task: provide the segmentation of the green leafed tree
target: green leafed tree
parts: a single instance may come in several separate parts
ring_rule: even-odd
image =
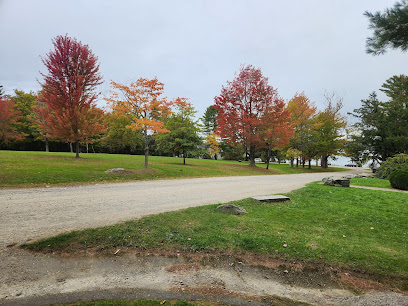
[[[108,125],[107,137],[101,142],[102,146],[106,147],[109,152],[114,153],[130,152],[134,152],[138,149],[143,147],[143,134],[139,131],[134,131],[128,128],[131,124],[132,120],[126,116],[115,114],[117,113],[112,113],[108,115],[106,120]]]
[[[399,2],[396,2],[392,8],[388,8],[383,12],[378,12],[373,13],[366,11],[364,15],[368,18],[370,23],[369,28],[373,30],[373,36],[368,38],[366,42],[366,53],[376,55],[384,54],[388,48],[395,49],[400,49],[405,53],[408,49],[408,2],[405,0]]]
[[[217,126],[216,118],[218,113],[218,109],[213,106],[208,106],[201,120],[203,124],[203,129],[204,133],[209,134],[215,132],[215,130]]]
[[[15,103],[15,107],[20,111],[22,116],[19,120],[19,128],[20,134],[26,136],[26,141],[28,142],[33,141],[38,133],[38,128],[33,121],[33,110],[35,106],[37,100],[36,95],[32,92],[27,93],[21,90],[15,89],[14,91],[14,95],[10,96],[10,99]]]
[[[328,157],[338,155],[344,150],[345,141],[344,136],[342,133],[346,125],[345,118],[340,113],[342,106],[342,98],[337,97],[334,93],[325,93],[326,107],[324,110],[319,112],[315,118],[314,135],[314,146],[318,155],[321,156],[321,168],[328,168]]]
[[[194,120],[194,115],[196,112],[191,104],[184,98],[178,98],[173,101],[175,112],[166,119],[164,126],[171,133],[161,134],[157,135],[157,139],[158,149],[164,152],[170,153],[174,155],[183,155],[183,164],[186,164],[186,157],[192,152],[196,150],[198,145],[202,144],[202,140],[198,134],[200,130],[197,123]]]

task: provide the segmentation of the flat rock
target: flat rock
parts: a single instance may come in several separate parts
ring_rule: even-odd
[[[217,210],[228,213],[238,215],[246,214],[248,212],[242,207],[237,206],[230,204],[224,204],[217,207]]]
[[[106,170],[105,173],[121,173],[125,172],[125,169],[123,168],[114,168],[112,169]]]
[[[279,195],[270,195],[268,196],[262,196],[252,197],[253,199],[264,202],[280,202],[289,201],[290,199],[290,198],[285,196]]]

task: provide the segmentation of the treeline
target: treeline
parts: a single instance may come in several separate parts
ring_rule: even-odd
[[[326,108],[319,112],[304,93],[297,94],[286,104],[259,69],[249,66],[242,66],[235,79],[224,86],[199,123],[194,118],[196,111],[188,99],[181,97],[170,100],[164,97],[164,85],[156,78],[151,79],[141,78],[130,84],[122,84],[111,81],[111,96],[103,98],[108,102],[109,111],[104,111],[96,106],[99,96],[95,89],[102,83],[97,58],[87,46],[68,36],[58,36],[53,41],[54,48],[42,60],[48,72],[43,74],[42,89],[37,93],[15,90],[14,95],[6,96],[1,91],[0,108],[0,148],[15,150],[75,151],[78,158],[80,152],[96,152],[144,154],[147,168],[149,155],[191,156],[208,158],[220,156],[227,159],[248,159],[251,165],[255,165],[255,157],[262,157],[269,164],[270,158],[285,159],[296,160],[304,165],[314,159],[321,159],[321,166],[327,167],[327,157],[339,154],[343,148],[344,142],[342,131],[346,123],[340,112],[342,102],[333,95],[326,95]]]
[[[346,119],[341,115],[342,99],[328,92],[324,96],[325,109],[319,111],[304,93],[298,93],[286,103],[271,85],[260,69],[249,65],[241,67],[234,79],[223,86],[219,95],[214,98],[214,104],[208,107],[200,121],[195,120],[196,110],[187,98],[179,97],[169,100],[164,95],[164,85],[156,78],[151,79],[141,78],[129,84],[123,84],[111,81],[111,95],[104,98],[108,105],[108,110],[102,110],[95,104],[100,98],[95,88],[102,83],[97,58],[87,46],[68,36],[58,36],[53,41],[54,48],[42,60],[48,72],[43,74],[42,88],[38,93],[15,90],[13,95],[4,95],[4,90],[0,86],[0,149],[19,150],[75,151],[78,158],[80,152],[96,152],[134,154],[144,154],[147,168],[149,155],[181,156],[185,157],[216,158],[220,156],[225,159],[249,160],[251,165],[255,165],[255,158],[263,158],[268,169],[270,160],[290,159],[292,167],[299,164],[311,166],[312,160],[321,160],[321,167],[328,167],[328,157],[343,154],[345,150],[355,161],[361,163],[370,158],[382,160],[397,153],[407,152],[407,120],[408,82],[405,76],[393,77],[384,84],[382,90],[392,99],[388,102],[379,102],[373,93],[368,100],[362,100],[363,106],[352,114],[360,120],[350,130],[348,142],[345,136]]]

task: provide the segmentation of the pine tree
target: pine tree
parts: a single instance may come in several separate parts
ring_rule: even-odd
[[[394,7],[386,9],[384,13],[379,12],[371,13],[366,11],[364,15],[369,18],[370,23],[369,28],[374,30],[373,36],[366,39],[366,52],[370,54],[377,55],[384,54],[387,48],[400,49],[405,53],[408,49],[408,4],[407,0],[403,0],[400,2],[395,3]]]

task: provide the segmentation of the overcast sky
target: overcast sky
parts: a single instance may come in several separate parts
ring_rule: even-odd
[[[134,1],[78,0],[63,1],[55,0],[0,0],[0,82],[7,94],[12,94],[14,89],[39,91],[40,71],[46,72],[40,58],[52,49],[52,37],[67,34],[88,45],[100,60],[100,70],[105,82],[101,87],[102,96],[108,92],[110,80],[129,83],[140,77],[157,77],[165,86],[165,95],[170,99],[178,96],[190,98],[201,117],[206,108],[212,104],[214,96],[219,95],[222,85],[233,79],[241,64],[250,64],[260,68],[271,84],[287,102],[295,93],[304,91],[320,109],[324,108],[323,91],[335,92],[344,97],[344,114],[358,107],[361,99],[366,99],[371,91],[378,91],[384,81],[394,75],[406,74],[408,55],[398,51],[389,51],[386,55],[374,57],[365,53],[365,39],[372,34],[368,27],[368,19],[362,14],[367,10],[373,12],[392,6],[396,0],[294,0],[290,1],[264,0],[241,1],[237,0]]]

